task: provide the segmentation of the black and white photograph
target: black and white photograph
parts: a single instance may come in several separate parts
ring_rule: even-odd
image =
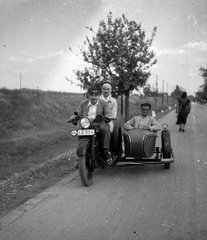
[[[207,240],[207,235],[207,66],[207,0],[0,0],[0,240],[183,240]]]

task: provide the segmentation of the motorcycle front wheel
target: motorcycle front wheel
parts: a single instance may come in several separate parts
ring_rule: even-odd
[[[78,162],[79,174],[82,182],[85,187],[86,185],[86,187],[91,185],[93,181],[93,171],[94,173],[93,169],[90,168],[90,165],[89,167],[86,160],[86,156],[85,155],[78,157]]]

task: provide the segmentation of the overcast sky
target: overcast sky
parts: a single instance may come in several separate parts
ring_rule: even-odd
[[[0,0],[0,88],[5,87],[11,89],[20,89],[20,83],[22,88],[29,88],[46,90],[65,91],[80,91],[80,89],[66,81],[65,77],[76,80],[72,70],[82,69],[84,66],[78,46],[83,46],[83,43],[87,36],[91,37],[91,33],[85,26],[91,26],[94,30],[98,29],[99,21],[107,18],[109,11],[111,11],[114,17],[121,17],[122,13],[130,20],[134,20],[138,23],[142,22],[142,27],[150,38],[153,27],[157,26],[157,31],[153,46],[156,52],[157,63],[152,69],[152,74],[148,81],[153,86],[155,86],[156,74],[158,79],[158,86],[161,91],[164,82],[164,90],[171,92],[177,84],[182,87],[190,94],[194,94],[203,83],[203,79],[199,74],[199,69],[201,66],[207,68],[207,0],[171,0]],[[69,51],[69,47],[73,48],[73,52]]]

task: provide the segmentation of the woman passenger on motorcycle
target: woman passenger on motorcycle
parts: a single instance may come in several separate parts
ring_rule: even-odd
[[[70,119],[71,120],[75,118],[79,119],[85,116],[86,116],[92,120],[94,120],[98,114],[99,115],[102,116],[105,120],[106,121],[102,121],[99,125],[101,135],[102,145],[104,152],[104,156],[106,160],[110,162],[113,159],[109,150],[110,148],[110,143],[111,137],[110,128],[108,122],[111,122],[110,121],[112,117],[111,112],[108,105],[105,101],[99,99],[100,95],[100,91],[98,87],[94,85],[91,85],[88,90],[89,98],[82,101],[79,105],[74,114]]]
[[[106,101],[108,103],[110,110],[111,110],[112,118],[116,118],[117,116],[117,103],[116,99],[111,96],[112,88],[111,84],[107,82],[105,82],[102,87],[101,89],[102,93],[100,97],[100,99]]]
[[[142,106],[141,107],[142,115],[139,115],[135,116],[124,124],[123,128],[125,129],[123,130],[130,130],[136,128],[151,131],[157,131],[161,130],[161,128],[159,124],[155,119],[155,118],[149,115],[149,113],[151,109],[151,104],[149,103],[144,103],[140,105]]]
[[[111,112],[111,116],[113,120],[116,119],[117,115],[117,103],[116,99],[111,96],[112,88],[110,83],[106,82],[107,83],[104,83],[101,89],[102,95],[101,93],[100,99],[106,102],[107,102],[107,103],[109,107]],[[111,120],[109,124],[110,126],[110,132],[113,133],[114,129],[114,122],[112,121]]]
[[[111,112],[112,120],[109,122],[111,135],[111,150],[117,154],[119,155],[120,154],[123,152],[122,147],[122,139],[120,139],[120,136],[122,136],[122,128],[120,123],[118,119],[117,118],[117,103],[116,99],[111,96],[112,91],[112,87],[110,83],[109,82],[105,82],[102,86],[101,90],[102,94],[101,93],[100,99],[106,101],[109,106]]]

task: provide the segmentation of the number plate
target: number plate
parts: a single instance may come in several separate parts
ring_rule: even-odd
[[[78,130],[78,136],[89,135],[94,135],[95,133],[94,129],[81,129],[83,130]]]

